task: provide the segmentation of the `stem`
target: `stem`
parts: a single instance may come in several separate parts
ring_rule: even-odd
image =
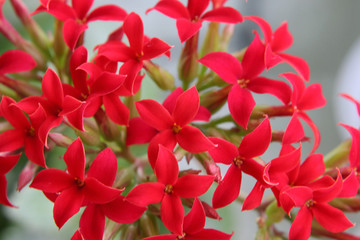
[[[326,168],[333,168],[343,164],[343,163],[347,162],[348,156],[349,154],[352,141],[353,140],[349,139],[341,143],[334,149],[330,152],[324,156],[324,160]]]

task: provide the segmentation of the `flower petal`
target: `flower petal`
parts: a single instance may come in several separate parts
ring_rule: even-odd
[[[306,240],[310,237],[311,231],[311,225],[313,217],[312,214],[309,209],[305,206],[298,211],[298,212],[296,217],[291,226],[289,233],[289,240]]]
[[[257,207],[261,204],[261,202],[265,189],[265,188],[260,182],[256,182],[255,186],[254,187],[246,198],[243,204],[242,208],[243,212],[245,210],[251,210]]]
[[[132,204],[124,199],[124,197],[120,195],[119,197],[112,201],[108,203],[101,206],[102,210],[107,217],[114,221],[119,223],[126,224],[131,223],[139,219],[146,209],[145,207],[140,207]]]
[[[289,48],[290,48],[293,42],[293,38],[291,34],[288,30],[288,26],[287,22],[283,22],[274,32],[273,37],[271,44],[271,47],[274,52],[277,52],[284,51]]]
[[[165,42],[157,38],[151,38],[150,41],[146,42],[143,48],[143,57],[141,57],[141,60],[147,60],[158,57],[159,56],[166,53],[168,51],[173,47],[169,45]]]
[[[306,158],[302,164],[301,164],[299,172],[296,180],[296,184],[299,185],[304,185],[316,179],[322,175],[324,173],[325,169],[325,165],[323,159],[323,155],[318,153],[317,154],[313,154]]]
[[[125,199],[127,201],[138,206],[144,207],[148,205],[153,203],[157,203],[161,202],[164,196],[165,185],[161,183],[155,182],[147,182],[138,185],[133,188],[128,194]]]
[[[81,24],[75,21],[75,20],[70,19],[66,21],[63,26],[63,35],[65,42],[70,49],[73,50],[75,49],[77,42],[80,36],[88,27],[86,24]]]
[[[145,99],[147,100],[142,100],[135,103],[135,105],[141,118],[149,125],[155,128],[160,131],[163,130],[172,128],[174,122],[168,111],[160,104],[154,100],[150,99]]]
[[[125,10],[118,6],[113,4],[109,4],[111,5],[106,5],[98,7],[91,12],[86,18],[88,22],[93,21],[99,20],[108,21],[110,20],[115,21],[122,21],[126,18],[127,14],[127,12]]]
[[[81,181],[84,177],[85,165],[85,156],[84,147],[80,138],[77,138],[68,148],[64,155],[64,160],[67,166],[67,170],[71,176],[75,178],[79,178]]]
[[[139,117],[135,117],[131,119],[130,118],[129,124],[127,130],[127,136],[126,143],[129,147],[129,145],[137,144],[141,144],[149,142],[158,132],[157,130],[151,127],[147,124]]]
[[[101,210],[100,206],[98,205],[93,204],[89,204],[84,211],[80,219],[79,224],[80,231],[85,240],[95,240],[102,239],[104,232],[105,221],[105,217]]]
[[[251,158],[262,155],[267,149],[271,141],[271,128],[269,120],[267,116],[259,125],[257,128],[243,138],[240,145],[238,149],[239,151],[239,155],[246,158]]]
[[[74,178],[67,173],[61,170],[57,169],[45,169],[37,173],[37,174],[34,179],[30,185],[31,188],[35,188],[41,190],[45,192],[54,193],[58,193],[63,191],[66,189],[70,188],[75,185]]]
[[[32,57],[31,55],[23,51],[19,50],[9,50],[5,52],[0,56],[0,75],[3,75],[9,73],[13,73],[31,70],[35,67],[37,63],[36,62]]]
[[[224,52],[213,52],[206,55],[200,59],[198,61],[202,64],[214,71],[214,72],[220,76],[220,78],[229,83],[234,84],[242,77],[243,71],[242,66],[238,59],[231,55],[231,54]]]
[[[59,78],[55,72],[49,68],[46,72],[43,77],[42,84],[42,88],[44,96],[52,103],[60,107],[62,106],[64,99],[64,95],[62,86],[61,82]]]
[[[77,14],[78,19],[84,19],[92,5],[93,5],[94,0],[72,0],[72,6],[75,11]]]
[[[103,97],[103,102],[107,116],[114,122],[120,125],[128,125],[129,119],[129,115],[130,115],[128,107],[126,106],[116,94],[108,94],[104,96]]]
[[[344,231],[349,228],[354,226],[354,225],[345,215],[342,211],[338,209],[333,207],[326,203],[322,203],[324,204],[317,204],[311,209],[316,220],[326,229],[331,232],[340,232]]]
[[[315,83],[310,85],[304,90],[303,94],[299,100],[297,104],[298,108],[305,111],[306,110],[311,110],[315,109],[320,108],[326,105],[326,100],[322,93],[322,87],[319,83]],[[312,100],[310,102],[309,98],[310,99]]]
[[[159,145],[161,145],[171,150],[172,151],[176,145],[177,141],[172,130],[164,130],[155,136],[150,142],[148,148],[148,158],[149,162],[153,169],[155,168],[156,160],[158,156]]]
[[[64,191],[56,198],[53,210],[54,219],[56,224],[59,228],[59,229],[74,215],[79,211],[84,199],[84,195],[82,191],[77,187],[75,186]]]
[[[107,148],[105,149],[99,153],[93,161],[87,173],[87,177],[93,177],[95,178],[104,184],[108,186],[112,186],[116,176],[118,166],[117,163],[117,159],[115,155],[111,149]]]
[[[220,138],[214,137],[209,137],[210,141],[212,141],[216,146],[208,151],[211,156],[216,163],[221,163],[226,164],[228,165],[232,163],[235,157],[239,155],[237,147],[232,143]]]
[[[220,208],[225,206],[231,203],[239,196],[241,183],[242,175],[241,169],[235,166],[236,165],[231,165],[227,171],[226,175],[225,176],[216,189],[213,196],[212,203],[214,208]]]
[[[265,68],[264,57],[265,51],[265,47],[263,43],[261,41],[257,33],[255,33],[255,36],[253,40],[250,44],[245,53],[242,61],[243,73],[244,80],[245,79],[251,79],[259,75]]]
[[[215,147],[215,144],[210,141],[199,129],[188,125],[186,125],[181,129],[179,133],[175,135],[178,142],[181,147],[188,151],[193,153],[197,153],[207,151]]]
[[[185,232],[190,235],[199,232],[204,228],[205,224],[206,217],[205,212],[201,203],[199,199],[195,198],[193,205],[191,209],[184,219],[184,225],[183,227]]]
[[[182,235],[183,231],[184,209],[180,198],[174,194],[165,194],[163,199],[161,203],[161,219],[166,228],[170,230],[172,232],[179,235]]]
[[[213,182],[215,177],[214,176],[204,175],[188,174],[183,176],[178,179],[174,186],[174,192],[179,196],[185,198],[191,198],[198,197],[204,194],[210,187]]]
[[[243,21],[243,19],[240,13],[235,9],[231,7],[218,7],[220,8],[216,8],[205,13],[201,18],[203,20],[212,22],[231,23],[235,24]]]
[[[178,178],[179,169],[178,167],[178,163],[172,151],[162,145],[159,145],[159,149],[157,158],[155,166],[155,173],[159,182],[164,184],[165,185],[173,185],[176,181]]]
[[[7,181],[5,175],[0,175],[0,204],[2,204],[10,207],[14,207],[14,206],[9,200],[7,194]]]
[[[181,18],[190,19],[190,15],[187,8],[180,2],[179,1],[167,0],[161,0],[163,1],[159,1],[153,8],[147,10],[146,12],[148,12],[152,10],[156,10],[171,18],[177,19]]]
[[[144,35],[143,23],[140,17],[140,16],[133,12],[126,17],[126,18],[123,25],[123,29],[129,41],[130,46],[137,54],[141,54],[143,49]]]
[[[22,129],[10,129],[0,134],[0,152],[11,151],[15,150],[22,147],[24,144],[25,139],[24,138],[24,133]]]
[[[310,77],[310,70],[308,65],[306,61],[302,58],[285,53],[278,53],[279,56],[287,63],[292,67],[294,68],[296,72],[300,74],[305,81],[309,81]]]
[[[176,25],[178,32],[179,38],[181,42],[182,43],[186,41],[192,37],[199,32],[200,28],[202,27],[202,23],[200,22],[193,22],[187,19],[179,19],[176,21]]]
[[[244,18],[248,20],[250,20],[254,22],[259,26],[263,33],[265,40],[266,43],[270,43],[272,39],[273,32],[272,31],[271,25],[264,19],[260,17],[256,16],[245,16]]]
[[[297,113],[295,112],[290,120],[290,121],[284,133],[282,141],[283,144],[290,144],[295,143],[303,139],[305,135],[305,133],[301,123],[298,117],[297,118]]]
[[[19,155],[4,156],[0,156],[0,175],[4,175],[10,171],[17,163],[20,157],[20,153]]]
[[[80,189],[82,189],[84,193],[85,199],[86,200],[92,203],[98,204],[102,204],[110,202],[117,198],[123,190],[121,190],[107,186],[95,178],[91,177],[87,177],[84,181],[84,186]]]
[[[244,88],[242,88],[237,84],[235,84],[230,91],[228,97],[228,104],[229,110],[235,122],[239,124],[243,128],[247,129],[248,122],[252,111],[254,107],[256,104],[251,93],[248,89]]]
[[[177,125],[182,126],[186,125],[187,124],[192,121],[198,112],[199,108],[199,95],[195,86],[183,92],[178,98],[177,97],[176,104],[174,110],[172,114],[173,118]]]

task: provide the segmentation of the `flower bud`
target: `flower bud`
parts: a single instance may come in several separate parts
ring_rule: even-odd
[[[49,137],[56,145],[67,148],[74,140],[67,136],[60,133],[49,133]]]
[[[143,61],[144,67],[152,80],[156,83],[158,87],[164,90],[171,90],[175,89],[174,78],[170,73],[165,70],[165,69],[149,60],[145,60],[147,61]]]
[[[208,109],[211,113],[215,113],[217,111],[226,103],[229,91],[231,90],[231,86],[230,85],[216,91],[212,91],[208,92],[201,96],[200,104]]]
[[[127,187],[133,180],[135,176],[135,173],[133,168],[129,167],[130,168],[125,168],[120,170],[117,175],[116,178],[114,185],[114,187],[120,189],[124,187]]]
[[[35,173],[39,167],[39,166],[29,161],[22,170],[19,176],[17,190],[20,191],[21,191],[23,187],[25,187],[33,178],[35,174]]]
[[[90,146],[101,146],[101,143],[99,135],[100,130],[99,129],[96,125],[96,124],[93,120],[93,119],[86,118],[85,117],[83,122],[85,131],[81,131],[77,129],[75,129],[75,131],[76,135],[80,137],[83,143]]]
[[[100,132],[105,139],[109,141],[114,141],[120,138],[120,131],[117,125],[112,121],[109,118],[101,108],[96,112],[95,116],[94,116],[97,123],[100,128]]]
[[[136,226],[132,224],[133,225],[129,225],[122,233],[122,237],[119,239],[127,240],[131,240],[138,239],[138,230]]]
[[[268,225],[270,225],[274,223],[278,223],[278,222],[282,221],[286,213],[282,208],[277,206],[277,202],[274,200],[272,203],[267,206],[266,211],[265,211],[267,216],[266,223]]]
[[[181,54],[178,67],[179,77],[183,82],[184,89],[187,89],[191,81],[195,79],[197,77],[198,73],[198,33],[192,37],[186,42]]]

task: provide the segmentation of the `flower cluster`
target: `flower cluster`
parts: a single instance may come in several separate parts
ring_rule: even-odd
[[[72,240],[132,239],[161,240],[170,239],[198,240],[202,239],[229,240],[234,234],[204,227],[207,218],[222,220],[216,210],[237,201],[242,203],[242,210],[256,210],[259,214],[257,239],[308,239],[310,235],[325,236],[337,239],[358,239],[345,231],[354,225],[343,212],[357,212],[360,208],[358,193],[360,180],[360,129],[340,123],[351,135],[351,139],[342,143],[325,157],[317,151],[321,139],[317,125],[308,114],[309,110],[322,108],[326,103],[320,84],[310,83],[310,71],[306,60],[285,52],[294,42],[286,22],[274,30],[266,20],[258,16],[243,16],[237,9],[227,6],[226,0],[188,0],[186,5],[179,0],[159,0],[147,13],[164,15],[175,20],[178,37],[183,46],[178,65],[178,80],[152,59],[163,56],[171,60],[172,45],[158,38],[146,36],[142,18],[135,12],[128,12],[117,5],[105,5],[92,9],[93,0],[40,0],[38,8],[31,14],[22,0],[8,0],[29,34],[29,39],[23,38],[2,13],[4,0],[0,2],[0,32],[13,44],[15,49],[6,51],[0,57],[0,115],[1,119],[0,148],[0,203],[14,208],[7,195],[8,186],[6,176],[22,157],[27,162],[18,177],[18,191],[27,186],[42,191],[47,198],[54,203],[53,218],[59,229],[84,207],[77,229]],[[96,21],[119,21],[119,28],[109,34],[107,41],[90,50],[84,47],[89,23]],[[235,27],[245,21],[250,21],[258,25],[260,31],[254,30],[253,39],[248,46],[234,53],[227,52],[227,47]],[[157,86],[168,94],[162,104],[154,99],[142,99],[141,92],[143,78],[152,79]],[[55,19],[53,34],[45,34],[32,17],[38,14],[48,14]],[[268,71],[282,63],[288,64],[294,71],[281,73],[278,80],[267,78]],[[63,169],[52,167],[51,152],[56,152],[65,147]],[[243,173],[256,180],[252,189],[246,196],[240,191]],[[254,94],[272,94],[278,101],[278,105],[266,105],[255,100]],[[262,155],[274,144],[282,146],[276,158],[268,159]],[[272,120],[285,116],[289,123],[281,129],[273,129]],[[282,221],[292,222],[289,231],[279,232],[276,224]],[[196,162],[198,167],[185,170],[179,167],[179,161]],[[360,102],[348,95],[342,94],[357,106],[360,115]],[[311,152],[307,152],[301,147],[312,138]],[[313,131],[311,137],[305,134],[303,122]],[[198,36],[203,30],[208,32],[203,40]],[[263,199],[266,188],[271,195]]]

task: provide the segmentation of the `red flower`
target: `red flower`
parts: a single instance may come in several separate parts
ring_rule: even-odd
[[[306,87],[304,82],[299,76],[294,73],[284,73],[279,76],[284,77],[292,84],[293,90],[291,97],[291,107],[293,111],[293,117],[288,127],[285,132],[283,139],[283,144],[289,144],[301,140],[303,137],[303,131],[302,126],[296,118],[300,118],[308,124],[312,130],[314,135],[314,143],[312,151],[313,152],[316,150],[320,142],[320,133],[317,127],[309,116],[304,111],[320,108],[326,104],[326,100],[322,93],[322,86],[318,83],[311,84]]]
[[[197,240],[201,239],[214,240],[229,240],[233,234],[228,234],[218,231],[214,229],[204,229],[205,223],[206,218],[204,209],[199,199],[195,197],[194,203],[189,213],[184,217],[184,221],[183,234],[180,236],[176,234],[163,235],[159,236],[154,236],[143,239],[144,240],[176,240],[180,239],[187,240]]]
[[[27,156],[29,160],[42,167],[46,167],[43,149],[44,149],[44,143],[40,140],[39,135],[39,130],[42,124],[46,118],[46,114],[43,108],[40,106],[31,114],[27,117],[24,113],[20,108],[16,106],[16,102],[12,99],[8,97],[4,96],[1,101],[0,108],[2,115],[14,128],[6,131],[0,134],[0,152],[8,151],[12,151],[20,148],[24,146],[25,155]]]
[[[225,81],[233,85],[228,96],[228,102],[229,110],[235,121],[244,128],[246,128],[252,111],[255,105],[255,102],[250,91],[257,93],[268,93],[273,95],[286,104],[290,101],[291,89],[286,83],[258,76],[264,69],[264,63],[263,59],[264,55],[264,47],[260,40],[258,35],[256,34],[254,39],[246,51],[242,61],[240,62],[233,56],[225,52],[217,52],[209,53],[198,61],[215,72]]]
[[[60,228],[64,225],[67,220],[77,213],[82,205],[91,203],[98,204],[103,204],[108,203],[116,199],[120,195],[121,190],[110,187],[102,182],[112,181],[113,174],[108,174],[110,169],[101,165],[110,163],[104,159],[111,150],[107,149],[98,155],[98,160],[93,163],[90,167],[87,175],[85,175],[85,155],[84,148],[79,137],[69,146],[64,156],[64,160],[67,166],[67,171],[63,171],[58,169],[46,169],[39,172],[35,177],[30,187],[38,189],[48,193],[59,193],[55,201],[53,212],[56,225]],[[105,168],[108,171],[100,171]]]
[[[47,7],[46,11],[61,21],[64,21],[63,29],[63,33],[64,39],[69,48],[72,50],[74,49],[79,38],[88,27],[88,23],[92,21],[100,20],[107,21],[111,20],[118,21],[123,21],[127,15],[126,11],[119,7],[115,5],[106,5],[99,7],[88,13],[92,5],[94,0],[72,0],[72,7],[66,4],[65,2],[56,0],[48,0]]]
[[[183,42],[187,40],[196,34],[200,29],[202,25],[202,21],[206,21],[228,23],[232,23],[234,24],[243,21],[241,14],[236,10],[230,7],[226,7],[220,6],[212,10],[205,12],[211,0],[189,0],[186,8],[180,1],[175,0],[161,0],[152,8],[146,11],[156,10],[171,18],[176,19],[176,24],[180,40]]]
[[[15,206],[11,204],[7,196],[7,180],[5,176],[5,174],[9,172],[17,163],[20,157],[20,155],[15,155],[11,156],[0,156],[0,204],[3,204],[7,206],[13,207]]]
[[[214,208],[221,208],[231,203],[239,196],[242,177],[242,171],[252,176],[259,181],[263,181],[264,166],[254,159],[254,158],[263,154],[267,149],[271,140],[271,131],[269,119],[266,117],[260,125],[252,132],[247,135],[243,138],[238,149],[234,144],[219,138],[209,138],[218,146],[209,150],[209,152],[215,162],[230,165],[225,176],[218,186],[214,193],[212,201]]]
[[[291,66],[307,81],[309,81],[310,75],[310,70],[308,65],[306,61],[302,58],[282,52],[286,50],[291,46],[293,42],[293,38],[287,27],[287,22],[284,22],[273,32],[271,27],[269,23],[263,19],[257,16],[246,16],[245,18],[253,21],[258,24],[262,31],[264,35],[265,41],[265,47],[266,47],[264,60],[266,68],[268,69],[282,62],[286,62]]]
[[[0,57],[0,75],[5,75],[5,74],[18,72],[27,71],[32,69],[36,66],[36,62],[35,61],[30,54],[27,53],[20,50],[11,50],[4,52]]]
[[[142,134],[141,130],[145,129],[146,133],[145,138],[149,139],[149,136],[153,136],[151,139],[148,150],[148,156],[151,166],[154,167],[159,145],[160,144],[172,150],[177,143],[187,151],[195,153],[207,151],[215,146],[198,128],[188,125],[192,121],[197,117],[202,116],[198,114],[200,106],[199,103],[199,96],[195,87],[193,87],[180,94],[177,98],[173,97],[171,99],[172,102],[166,102],[162,105],[152,99],[142,100],[136,103],[136,107],[142,120],[149,126],[156,129],[158,132],[154,137],[154,130],[148,127],[142,128],[135,132],[138,134]],[[174,104],[175,99],[176,99],[176,103]]]
[[[185,198],[192,198],[197,197],[205,193],[211,185],[215,177],[206,175],[202,176],[193,174],[188,174],[178,178],[179,170],[176,158],[170,150],[160,145],[155,166],[155,172],[158,182],[151,182],[143,183],[138,185],[130,191],[126,198],[131,203],[141,206],[146,206],[153,203],[161,202],[161,218],[165,226],[172,232],[178,235],[182,235],[183,231],[184,209],[182,205],[180,197]]]
[[[124,21],[123,30],[128,39],[130,47],[119,41],[110,41],[104,44],[99,47],[99,56],[105,56],[112,61],[119,62],[124,62],[120,69],[121,74],[127,75],[123,86],[132,94],[139,90],[134,86],[138,75],[143,66],[143,61],[152,59],[164,54],[168,54],[172,47],[158,38],[147,38],[144,34],[143,23],[139,15],[135,13],[130,13]]]
[[[291,226],[289,234],[289,239],[308,239],[311,232],[311,224],[313,217],[327,230],[331,232],[341,232],[355,225],[350,222],[342,211],[328,204],[328,202],[337,196],[341,191],[343,182],[339,170],[336,181],[332,181],[331,186],[329,183],[321,188],[313,189],[309,187],[294,187],[287,190],[282,193],[287,195],[294,202],[294,206],[301,207],[294,221]]]

